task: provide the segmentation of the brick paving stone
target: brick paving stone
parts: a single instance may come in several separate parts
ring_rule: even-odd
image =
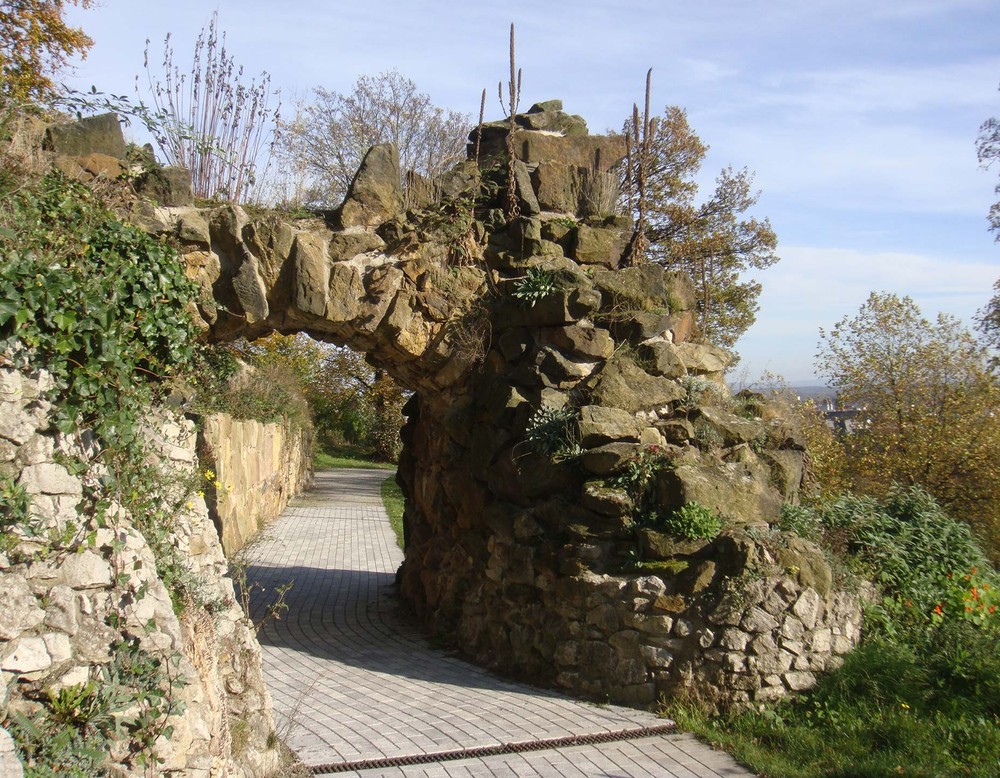
[[[451,752],[506,744],[617,732],[664,724],[649,712],[588,704],[551,692],[508,681],[431,646],[396,595],[392,583],[402,557],[380,499],[380,484],[391,473],[375,470],[330,470],[317,473],[313,490],[294,502],[244,553],[253,619],[265,622],[260,632],[266,680],[273,699],[279,734],[307,766]],[[724,776],[730,778],[753,777],[733,760],[687,735],[671,734],[598,744],[340,773],[359,778],[479,778],[483,776],[544,776],[548,778]],[[292,583],[286,597],[287,609],[279,619],[267,618],[280,586]]]

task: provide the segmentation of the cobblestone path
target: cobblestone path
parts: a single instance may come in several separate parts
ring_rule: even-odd
[[[274,702],[279,734],[315,774],[339,773],[359,777],[392,776],[448,778],[490,776],[710,777],[745,778],[752,776],[725,754],[712,750],[690,736],[664,732],[666,721],[648,713],[619,707],[591,705],[500,678],[431,646],[405,612],[391,585],[402,558],[379,496],[380,484],[390,473],[374,470],[328,470],[317,473],[314,488],[291,506],[246,553],[248,585],[255,585],[251,609],[256,620],[263,619],[279,585],[293,582],[287,595],[288,609],[281,620],[267,620],[261,632],[266,680]]]

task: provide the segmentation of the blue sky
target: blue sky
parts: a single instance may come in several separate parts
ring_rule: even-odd
[[[780,263],[759,275],[764,287],[758,321],[737,345],[747,383],[767,369],[793,382],[812,380],[818,329],[856,312],[871,290],[911,295],[930,319],[941,310],[970,322],[1000,274],[1000,246],[986,228],[999,170],[981,171],[974,154],[977,129],[986,118],[1000,114],[1000,4],[993,0],[802,0],[562,2],[509,0],[495,4],[440,2],[219,0],[215,4],[186,0],[99,0],[101,7],[69,13],[95,40],[95,46],[69,83],[77,87],[132,94],[135,76],[142,74],[145,39],[151,39],[151,60],[158,63],[165,34],[172,33],[177,64],[189,63],[195,37],[216,9],[231,52],[251,75],[265,69],[287,97],[304,96],[315,86],[348,92],[358,76],[396,68],[443,107],[476,114],[482,88],[488,88],[488,119],[501,116],[495,85],[506,76],[508,25],[516,24],[518,65],[523,68],[524,105],[555,97],[588,121],[592,133],[618,127],[641,95],[646,69],[654,67],[653,104],[658,111],[668,104],[686,107],[691,125],[711,148],[703,171],[706,187],[723,166],[750,167],[762,192],[756,215],[769,217],[779,237]]]

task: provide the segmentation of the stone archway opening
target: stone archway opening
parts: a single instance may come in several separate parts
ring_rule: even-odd
[[[426,187],[426,199],[403,211],[397,155],[390,145],[371,149],[340,209],[295,222],[272,214],[250,216],[236,205],[152,214],[186,246],[185,260],[205,292],[198,310],[213,341],[295,332],[360,351],[414,394],[407,404],[398,477],[407,498],[405,560],[398,576],[403,598],[421,619],[483,665],[579,694],[640,706],[683,688],[725,706],[766,700],[808,685],[858,639],[859,610],[856,598],[835,591],[821,551],[806,540],[772,529],[782,502],[795,500],[804,472],[804,448],[796,431],[753,398],[735,404],[724,384],[727,353],[697,339],[690,279],[654,264],[619,268],[632,229],[628,217],[615,213],[614,165],[624,154],[620,138],[588,135],[585,123],[553,100],[516,117],[514,179],[506,181],[507,164],[492,165],[506,150],[506,121],[482,127],[481,160],[465,162]],[[693,505],[726,520],[717,536],[683,538],[651,520]],[[506,186],[514,187],[519,213],[512,217],[504,208]]]

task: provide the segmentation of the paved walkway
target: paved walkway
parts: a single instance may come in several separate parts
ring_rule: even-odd
[[[407,617],[391,585],[402,558],[378,494],[386,470],[335,470],[318,472],[314,489],[294,503],[247,552],[247,582],[263,588],[254,592],[252,609],[255,619],[263,618],[278,586],[291,580],[287,612],[280,621],[268,620],[260,634],[266,679],[274,701],[279,734],[315,774],[342,773],[360,778],[380,776],[455,778],[462,776],[605,776],[617,778],[654,776],[746,778],[752,776],[725,754],[711,750],[690,736],[666,732],[668,723],[648,713],[619,707],[592,705],[502,679],[432,647]]]

